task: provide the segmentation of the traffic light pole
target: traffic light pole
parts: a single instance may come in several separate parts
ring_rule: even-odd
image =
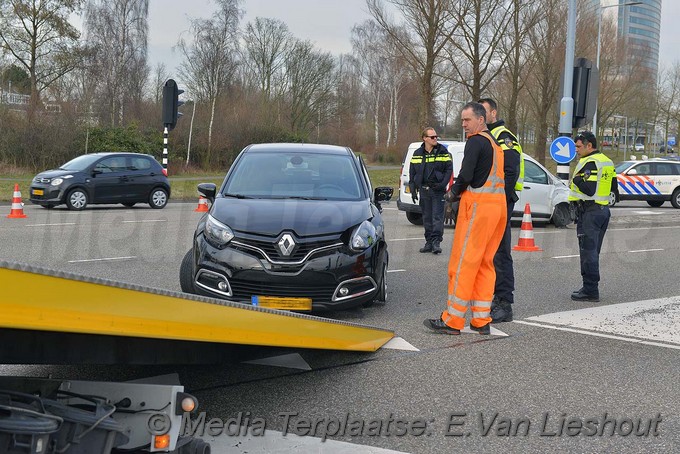
[[[559,136],[564,137],[572,137],[572,128],[574,101],[572,97],[573,79],[573,68],[575,52],[576,11],[576,0],[569,0],[568,13],[567,33],[565,59],[563,94],[560,105],[559,132]],[[565,180],[569,180],[570,168],[569,164],[564,165],[558,164],[556,169],[558,178]]]
[[[162,166],[167,177],[168,171],[167,173],[168,157],[168,135],[169,133],[167,125],[164,126],[163,141],[163,145]]]

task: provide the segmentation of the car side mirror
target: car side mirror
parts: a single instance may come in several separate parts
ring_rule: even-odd
[[[637,175],[638,173],[636,169],[631,169],[626,173],[629,175]]]
[[[392,198],[394,189],[390,187],[377,187],[374,191],[374,200],[377,202],[384,202],[388,201]]]
[[[216,192],[216,185],[213,183],[200,183],[197,187],[199,193],[209,200],[212,204],[215,198]]]
[[[94,169],[92,171],[92,176],[94,177],[99,174],[102,174],[103,172],[102,170]]]

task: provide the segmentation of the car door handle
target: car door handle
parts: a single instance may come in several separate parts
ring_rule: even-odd
[[[129,178],[126,176],[123,176],[119,177],[120,181],[129,181]]]
[[[523,189],[531,189],[531,186],[527,186],[525,185],[524,184]]]

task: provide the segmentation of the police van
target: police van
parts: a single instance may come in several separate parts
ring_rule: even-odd
[[[532,157],[524,153],[525,174],[524,179],[524,189],[519,194],[520,199],[515,203],[512,219],[518,221],[522,219],[524,209],[526,204],[530,204],[532,220],[546,223],[551,222],[560,228],[572,222],[568,202],[569,189],[565,182],[555,176],[547,169]],[[411,158],[416,149],[421,146],[422,142],[414,142],[409,146],[402,165],[397,203],[398,210],[404,211],[409,222],[416,225],[422,225],[422,212],[420,206],[412,201],[409,185],[409,170]],[[464,154],[465,142],[443,140],[438,143],[446,146],[453,159],[453,174],[454,178],[459,174]]]
[[[674,208],[680,208],[680,162],[659,158],[640,161],[632,160],[622,162],[616,165],[616,170],[618,186],[618,194],[612,192],[609,205],[613,206],[617,201],[634,200],[646,201],[651,207],[659,207],[669,200]]]
[[[422,211],[419,204],[414,204],[412,198],[409,185],[409,171],[411,159],[414,153],[422,144],[422,142],[414,142],[409,145],[402,165],[399,186],[399,192],[397,202],[398,210],[405,211],[407,219],[413,224],[418,225],[422,225]],[[461,167],[466,142],[445,140],[441,140],[437,142],[446,147],[452,157],[453,167],[453,176],[457,175]]]

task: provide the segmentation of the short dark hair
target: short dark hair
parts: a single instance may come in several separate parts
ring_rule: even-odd
[[[498,110],[497,105],[497,103],[491,98],[482,98],[477,101],[477,102],[481,104],[486,103],[490,106],[492,110]]]
[[[587,143],[591,143],[593,149],[597,149],[597,139],[595,135],[590,131],[581,131],[583,132],[579,132],[575,139],[575,141],[581,141],[583,145],[586,145]]]
[[[469,102],[465,104],[461,110],[461,112],[467,109],[472,109],[476,117],[484,117],[485,123],[486,121],[486,111],[485,107],[481,104],[476,102]]]

